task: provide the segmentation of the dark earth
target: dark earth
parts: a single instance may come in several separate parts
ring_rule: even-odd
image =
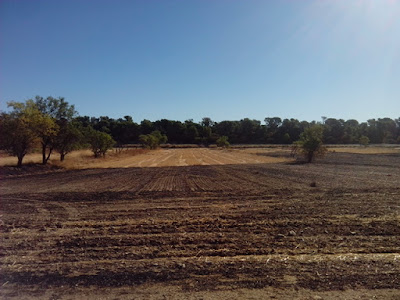
[[[400,154],[369,154],[329,153],[327,157],[312,164],[291,163],[140,168],[67,170],[56,168],[26,167],[20,170],[8,166],[1,169],[1,199],[0,294],[3,299],[249,299],[344,299],[400,299]]]

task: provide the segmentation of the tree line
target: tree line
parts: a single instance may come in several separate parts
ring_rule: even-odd
[[[328,144],[359,144],[361,139],[368,138],[368,143],[379,144],[393,144],[400,143],[400,118],[394,119],[387,118],[371,119],[366,122],[359,122],[353,119],[347,120],[323,117],[321,121],[306,122],[295,119],[282,119],[278,117],[266,117],[263,124],[258,120],[246,118],[238,121],[229,121],[215,122],[206,117],[197,123],[192,120],[178,121],[163,119],[152,122],[147,119],[135,124],[131,116],[127,116],[123,118],[115,119],[104,116],[98,118],[85,116],[75,118],[84,127],[91,127],[97,130],[110,134],[117,143],[122,145],[141,142],[139,136],[159,132],[165,136],[169,144],[200,144],[205,145],[214,144],[221,137],[225,136],[233,144],[291,144],[299,139],[301,134],[305,129],[318,124],[323,126],[323,143]]]
[[[154,122],[145,119],[139,123],[134,122],[131,116],[115,119],[105,116],[98,117],[79,116],[74,106],[69,104],[64,98],[43,97],[37,96],[24,102],[8,102],[9,112],[0,112],[0,149],[7,151],[18,158],[18,166],[22,165],[23,157],[35,148],[40,148],[43,164],[47,163],[53,153],[57,151],[62,161],[68,153],[76,149],[85,148],[91,148],[95,157],[104,156],[111,147],[122,147],[127,144],[141,144],[145,147],[153,149],[162,143],[181,144],[197,144],[207,146],[214,143],[224,147],[230,143],[237,144],[291,144],[300,140],[304,131],[317,125],[321,128],[322,142],[328,144],[337,144],[400,143],[400,118],[396,119],[385,118],[373,119],[360,123],[356,120],[346,120],[322,117],[321,121],[306,122],[295,119],[282,119],[278,117],[268,117],[261,121],[247,118],[237,121],[229,121],[215,122],[206,116],[198,123],[190,119],[183,122],[179,121],[163,119]]]

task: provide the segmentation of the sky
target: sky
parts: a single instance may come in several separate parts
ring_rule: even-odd
[[[295,118],[301,120],[321,120],[321,116],[365,121],[371,118],[400,118],[400,0],[199,0],[46,0],[0,0],[0,109],[5,110],[7,101],[24,101],[37,95],[61,97],[75,106],[81,116],[108,116],[116,119],[130,114],[137,123],[146,118],[152,121],[163,119],[200,121],[204,116],[216,121],[250,118],[262,121],[267,117]]]

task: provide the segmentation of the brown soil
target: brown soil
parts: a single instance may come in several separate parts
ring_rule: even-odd
[[[368,155],[331,152],[326,158],[314,164],[276,163],[239,164],[146,168],[126,168],[69,170],[55,169],[15,171],[11,168],[2,168],[1,197],[0,295],[6,299],[219,299],[371,299],[400,299],[400,156],[393,154]],[[225,152],[215,150],[214,160],[223,160]],[[262,157],[267,154],[261,152],[250,154]]]

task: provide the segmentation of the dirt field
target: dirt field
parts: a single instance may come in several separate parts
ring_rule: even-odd
[[[0,296],[6,299],[400,299],[400,154],[385,154],[329,153],[327,157],[314,164],[297,164],[292,162],[287,151],[272,149],[230,150],[190,149],[167,149],[138,155],[110,168],[105,168],[110,161],[105,160],[101,166],[78,170],[31,167],[19,170],[9,167],[2,167],[1,194]]]
[[[181,149],[161,149],[152,151],[140,149],[126,150],[119,154],[112,151],[104,158],[97,159],[93,158],[91,151],[87,150],[76,151],[66,156],[65,162],[60,163],[57,155],[52,156],[52,163],[58,166],[69,169],[100,168],[121,168],[144,167],[161,167],[180,166],[203,165],[247,164],[274,163],[289,161],[289,157],[277,156],[279,157],[267,156],[264,154],[276,152],[276,149],[260,149],[256,150],[252,149],[239,150],[235,149],[220,149],[198,148]],[[16,166],[17,159],[3,154],[0,165]],[[29,154],[25,159],[26,163],[41,163],[41,154]]]

